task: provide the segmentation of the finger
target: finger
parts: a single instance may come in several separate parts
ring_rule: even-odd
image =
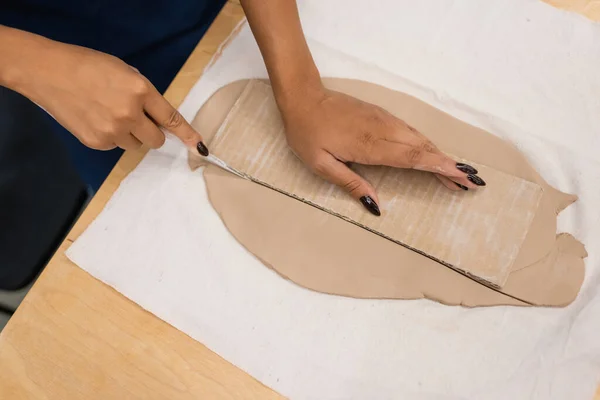
[[[440,152],[436,145],[432,142],[423,134],[415,128],[402,120],[390,115],[393,119],[392,128],[391,130],[386,130],[385,139],[388,141],[406,145],[417,146],[423,146],[427,148],[427,151],[434,152]]]
[[[465,172],[465,167],[470,168],[474,171],[476,171],[466,164],[458,163],[446,155],[440,152],[429,152],[426,143],[419,146],[412,146],[386,141],[376,141],[371,147],[368,156],[368,163],[376,165],[384,165],[401,168],[410,168],[439,174],[447,177],[465,186],[472,188],[479,186],[485,186],[485,182],[475,174]]]
[[[144,108],[148,115],[161,126],[176,136],[189,148],[196,148],[202,141],[201,135],[192,128],[176,109],[172,107],[166,99],[152,86],[150,94],[148,95],[144,104]]]
[[[165,140],[165,136],[163,132],[156,126],[157,125],[144,115],[142,117],[135,127],[133,128],[132,133],[138,140],[147,146],[154,149],[160,148],[164,144]]]
[[[450,163],[454,163],[452,159],[444,154],[439,148],[424,135],[416,129],[405,122],[401,120],[396,120],[397,128],[390,133],[386,135],[386,140],[395,143],[411,146],[421,151],[437,154],[443,158],[443,159],[450,160]],[[456,169],[468,175],[475,175],[479,172],[470,165],[462,163],[455,163],[456,168],[451,168],[444,174],[448,176],[462,176],[456,172]],[[475,186],[485,186],[485,182],[478,177],[472,180],[478,182]],[[414,154],[412,155],[418,158],[418,154]]]
[[[459,171],[463,172],[463,175],[456,176],[456,170],[452,169],[450,174],[444,174],[451,177],[451,181],[463,190],[468,190],[468,188],[475,188],[486,185],[485,181],[478,176],[478,170],[470,165],[460,162],[456,162],[445,154],[423,135],[411,127],[411,131],[415,137],[420,138],[421,142],[416,145],[431,153],[437,154],[446,159],[449,159]]]
[[[378,204],[378,199],[374,188],[363,178],[353,171],[345,164],[336,159],[329,153],[323,155],[319,162],[314,168],[317,174],[328,181],[343,188],[354,198],[360,201],[367,210],[376,216],[380,216],[381,214]]]
[[[464,190],[468,190],[468,188],[476,188],[482,186],[486,186],[486,182],[482,178],[478,176],[478,170],[468,164],[458,162],[454,165],[459,171],[463,172],[463,176],[454,176],[449,179],[460,188]],[[436,148],[433,152],[440,155],[444,156],[446,155]]]
[[[371,147],[368,156],[369,164],[378,165],[385,165],[400,168],[411,168],[440,174],[451,177],[452,176],[460,177],[466,174],[456,168],[456,162],[443,154],[428,151],[428,147],[424,144],[417,146],[401,144],[387,141],[376,141]]]
[[[142,143],[135,137],[131,134],[130,133],[128,134],[124,134],[119,136],[115,141],[116,145],[121,148],[125,150],[135,150],[141,147]]]
[[[441,181],[442,184],[447,188],[452,191],[456,191],[467,190],[469,188],[461,184],[455,182],[444,176],[437,174],[435,174],[436,178]]]

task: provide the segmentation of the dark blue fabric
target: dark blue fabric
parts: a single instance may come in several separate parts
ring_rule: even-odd
[[[0,86],[0,289],[17,289],[28,284],[46,263],[60,243],[82,207],[87,197],[86,188],[69,161],[69,157],[59,139],[49,131],[48,122],[43,111],[33,103],[17,93]]]
[[[162,94],[166,89],[224,4],[225,0],[0,0],[0,24],[39,34],[54,40],[88,47],[117,56],[136,68],[152,82]],[[59,135],[67,147],[77,169],[85,182],[96,191],[122,153],[119,149],[103,152],[88,149],[57,123],[52,121],[52,130]]]

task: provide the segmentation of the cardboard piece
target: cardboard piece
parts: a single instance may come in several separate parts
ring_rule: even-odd
[[[380,166],[355,166],[356,171],[371,182],[378,194],[382,216],[377,217],[368,212],[344,190],[324,180],[313,173],[299,160],[287,146],[283,124],[270,86],[258,80],[249,82],[211,143],[211,152],[234,168],[247,174],[260,183],[328,212],[470,276],[495,287],[503,286],[530,226],[542,195],[542,190],[539,185],[471,161],[461,160],[474,166],[488,183],[487,187],[477,190],[453,192],[444,187],[431,173]]]

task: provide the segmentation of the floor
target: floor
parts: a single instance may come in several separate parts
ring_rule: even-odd
[[[0,332],[8,322],[9,318],[10,317],[6,314],[2,313],[1,315],[0,313]]]
[[[9,309],[14,311],[19,305],[29,290],[32,285],[31,283],[30,285],[20,290],[16,291],[4,291],[0,290],[0,308],[5,309],[3,308]],[[11,315],[3,311],[0,311],[0,333],[4,327],[7,323]]]

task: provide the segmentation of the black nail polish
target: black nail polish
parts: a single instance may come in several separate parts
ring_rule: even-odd
[[[467,164],[461,163],[456,163],[456,168],[465,173],[470,174],[477,174],[478,172],[478,170],[471,166]]]
[[[486,186],[486,182],[478,176],[477,175],[469,174],[468,176],[467,174],[467,179],[473,183],[478,186]]]
[[[379,207],[375,201],[369,196],[364,196],[360,198],[360,200],[363,205],[368,211],[377,216],[380,216],[381,214]]]
[[[199,142],[197,145],[197,150],[201,155],[205,157],[209,155],[209,151],[207,147],[205,146],[203,142]]]
[[[456,185],[463,190],[467,191],[468,189],[469,188],[461,184],[455,182]]]

